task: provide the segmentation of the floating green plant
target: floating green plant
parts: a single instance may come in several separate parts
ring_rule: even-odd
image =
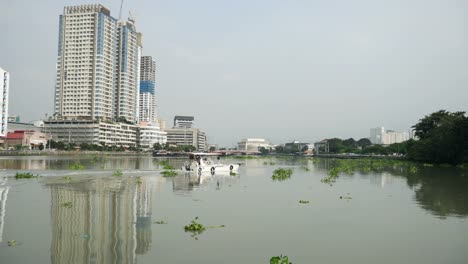
[[[124,173],[120,170],[115,170],[112,175],[113,176],[122,176],[123,174]]]
[[[16,246],[17,245],[17,241],[15,240],[11,240],[7,242],[7,244],[9,247]]]
[[[177,176],[177,172],[173,170],[164,170],[166,171],[162,171],[161,173],[163,176],[164,177],[173,177]]]
[[[265,161],[264,163],[263,161],[263,165],[268,165],[268,162]]]
[[[302,165],[304,166],[301,166],[301,170],[302,169],[305,171],[310,171],[310,169],[306,166]]]
[[[38,178],[39,176],[40,175],[35,175],[29,172],[17,172],[15,175],[15,179],[23,179]]]
[[[269,165],[273,165],[271,166],[275,165],[275,162],[269,162]]]
[[[230,174],[230,176],[235,176],[238,174],[235,172],[231,171]]]
[[[414,174],[418,172],[418,168],[414,166],[411,166],[409,170],[410,170],[410,172]]]
[[[195,217],[195,219],[191,221],[192,222],[188,225],[184,226],[184,227],[185,232],[191,232],[194,234],[199,234],[203,232],[206,229],[205,226],[198,222],[197,223],[198,217]]]
[[[160,161],[159,163],[163,168],[163,170],[173,170],[175,169],[174,166],[170,165],[168,161],[166,160],[162,160],[164,161]]]
[[[72,163],[74,164],[70,164],[69,167],[70,170],[81,170],[85,169],[85,166],[79,163]]]
[[[291,169],[278,168],[273,172],[272,179],[275,180],[282,181],[290,178],[293,172],[293,170]]]
[[[166,221],[162,220],[158,221],[153,222],[156,224],[168,224]]]
[[[66,203],[62,203],[61,206],[67,208],[71,208],[72,206],[72,202],[64,202]]]
[[[287,256],[279,255],[281,256],[275,256],[270,259],[270,264],[292,264],[289,260]]]
[[[63,179],[69,181],[72,179],[71,176],[64,176]]]
[[[303,204],[307,204],[310,202],[307,200],[299,200],[299,203]]]

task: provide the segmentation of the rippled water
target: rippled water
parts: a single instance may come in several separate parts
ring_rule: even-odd
[[[408,174],[398,167],[377,172],[356,172],[352,175],[341,175],[332,186],[321,182],[333,164],[326,159],[316,163],[309,159],[266,159],[238,160],[242,164],[237,175],[201,175],[180,173],[174,178],[162,178],[158,159],[146,156],[136,157],[109,156],[76,157],[0,157],[0,263],[268,263],[271,256],[285,254],[294,263],[468,263],[468,176],[466,171],[453,168],[421,167],[416,174]],[[290,180],[279,182],[271,180],[272,171],[278,167],[295,169]],[[212,226],[199,235],[184,232],[183,227],[196,217],[204,226]],[[30,171],[44,176],[37,179],[15,180],[12,176],[18,171]],[[69,170],[70,164],[81,163],[87,169],[78,171]],[[184,160],[171,159],[170,164],[180,168]],[[115,170],[121,170],[124,176],[111,176]],[[7,241],[16,240],[17,246],[8,246]],[[301,204],[298,200],[306,200],[310,203]],[[167,224],[155,224],[162,220]]]

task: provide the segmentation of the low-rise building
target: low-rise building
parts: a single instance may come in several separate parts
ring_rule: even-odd
[[[161,130],[158,124],[154,124],[147,122],[140,122],[139,129],[139,146],[144,149],[150,149],[152,148],[154,144],[158,143],[162,145],[167,143],[167,132]]]
[[[41,144],[44,148],[46,145],[48,140],[46,134],[37,131],[31,130],[16,130],[18,131],[8,132],[7,136],[4,142],[4,147],[6,148],[19,146],[23,148],[34,149],[38,149]]]
[[[247,151],[257,151],[261,148],[263,147],[267,149],[272,149],[273,147],[267,140],[260,138],[245,138],[238,142],[238,150]]]
[[[186,146],[190,145],[195,147],[199,151],[206,151],[206,133],[201,131],[197,128],[171,128],[164,131],[167,132],[167,144],[171,145],[180,146]]]
[[[132,147],[137,147],[137,136],[138,126],[122,123],[109,123],[97,120],[48,120],[44,122],[44,131],[47,135],[51,134],[52,140],[78,144],[84,143],[91,144],[98,144],[111,146]]]

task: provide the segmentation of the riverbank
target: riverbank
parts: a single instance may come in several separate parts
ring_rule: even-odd
[[[0,151],[0,156],[56,156],[54,155],[78,156],[98,155],[105,156],[150,156],[153,154],[150,152],[146,152],[124,151],[120,152],[114,151],[75,151],[53,150],[19,150],[21,151],[13,150],[9,151],[3,150],[5,151]]]

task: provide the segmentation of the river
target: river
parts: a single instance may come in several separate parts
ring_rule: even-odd
[[[372,169],[361,167],[348,173],[341,172],[330,182],[324,181],[339,161],[326,159],[292,158],[220,159],[243,164],[236,175],[209,175],[186,174],[180,171],[176,177],[161,176],[161,159],[148,156],[95,156],[81,156],[0,157],[0,263],[259,263],[268,263],[272,256],[287,255],[292,263],[412,263],[454,263],[468,264],[468,173],[466,169],[416,165],[415,169],[399,164],[374,164]],[[272,181],[272,172],[279,168],[294,169],[291,178],[283,181]],[[201,234],[185,232],[183,228],[193,220],[207,227]],[[42,176],[34,179],[14,179],[15,172],[27,172]],[[183,159],[169,159],[168,163],[177,168],[182,167]],[[76,164],[81,164],[84,169],[72,170]]]

